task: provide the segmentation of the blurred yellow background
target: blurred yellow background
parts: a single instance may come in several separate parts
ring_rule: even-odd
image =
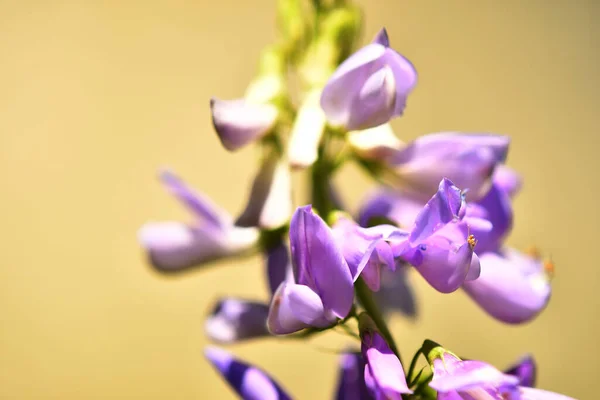
[[[259,51],[276,37],[274,0],[181,1],[0,1],[0,175],[2,186],[0,205],[0,399],[165,399],[232,398],[232,394],[203,358],[203,318],[216,295],[231,294],[261,299],[266,295],[260,257],[216,265],[177,276],[161,276],[148,266],[137,243],[136,231],[144,221],[189,218],[154,178],[158,167],[168,166],[235,214],[242,210],[253,170],[254,150],[248,149],[232,155],[223,150],[211,126],[208,101],[211,96],[238,98],[254,74]],[[449,296],[434,292],[414,273],[420,316],[414,323],[401,317],[393,318],[393,331],[406,360],[426,336],[467,357],[483,359],[503,368],[526,352],[532,352],[540,364],[539,386],[581,398],[595,398],[593,385],[600,370],[596,357],[600,333],[597,252],[599,229],[600,160],[598,142],[600,3],[593,1],[438,1],[362,0],[366,16],[365,41],[385,25],[393,46],[413,61],[421,76],[404,116],[393,124],[402,140],[441,130],[490,131],[512,135],[509,164],[525,176],[525,188],[516,201],[516,226],[508,243],[521,249],[536,243],[557,265],[553,297],[547,310],[534,322],[522,327],[505,326],[491,319],[461,292]],[[320,348],[339,349],[347,341],[335,333],[308,345],[268,339],[234,346],[234,353],[270,371],[298,399],[330,399],[333,392],[338,357]],[[348,202],[355,206],[371,183],[356,169],[348,168],[338,182]]]

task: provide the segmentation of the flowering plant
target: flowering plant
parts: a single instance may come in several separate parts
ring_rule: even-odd
[[[404,144],[395,135],[388,121],[405,113],[409,96],[417,83],[417,72],[410,61],[391,48],[385,28],[376,34],[372,42],[355,51],[361,31],[361,11],[347,1],[314,0],[310,6],[299,0],[278,0],[280,39],[261,54],[258,73],[242,98],[233,100],[210,99],[213,126],[224,148],[232,152],[254,143],[261,149],[261,159],[245,209],[236,219],[167,170],[160,177],[169,191],[191,211],[196,220],[191,224],[172,222],[146,224],[140,231],[140,240],[153,266],[162,271],[177,271],[259,251],[264,253],[270,293],[269,304],[231,297],[220,299],[205,323],[207,336],[221,344],[274,335],[289,335],[302,339],[338,327],[360,340],[360,347],[342,354],[336,399],[565,399],[569,397],[533,388],[537,366],[531,357],[525,357],[504,373],[482,361],[464,360],[427,338],[406,369],[385,319],[391,312],[416,313],[406,272],[414,268],[435,290],[446,294],[462,289],[490,316],[511,325],[530,321],[549,304],[552,263],[544,262],[537,253],[522,253],[503,244],[514,223],[511,202],[522,184],[518,174],[504,164],[511,139],[507,136],[488,133],[443,132],[426,135]],[[242,399],[287,399],[291,396],[265,372],[242,361],[219,347],[208,347],[205,355]],[[367,194],[356,216],[345,210],[332,183],[333,176],[348,162],[358,163],[381,187]],[[311,203],[293,209],[291,171],[308,171]],[[299,101],[293,99],[288,81],[294,73],[301,85]],[[417,372],[416,364],[422,355],[430,366]]]

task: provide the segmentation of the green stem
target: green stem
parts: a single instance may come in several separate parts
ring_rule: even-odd
[[[411,362],[407,375],[407,380],[409,383],[413,381],[413,375],[416,364],[420,355],[422,351],[420,348],[415,354],[412,359]]]
[[[355,285],[355,291],[359,301],[369,316],[373,321],[379,331],[383,336],[390,348],[402,363],[402,359],[391,334],[375,300],[372,295],[371,290],[367,287],[362,278],[359,278]]]

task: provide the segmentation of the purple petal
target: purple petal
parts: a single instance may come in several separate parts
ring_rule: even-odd
[[[466,217],[466,221],[471,217],[475,217],[489,221],[492,225],[492,229],[479,230],[476,226],[472,232],[478,239],[477,251],[481,253],[489,251],[496,251],[510,232],[512,228],[513,220],[512,204],[508,194],[503,191],[494,184],[485,196],[475,203],[470,203],[467,208]]]
[[[521,386],[531,387],[535,386],[536,377],[536,373],[537,367],[534,359],[531,355],[527,355],[522,358],[515,364],[508,368],[504,373],[517,377]]]
[[[214,226],[198,227],[188,226],[178,222],[163,222],[161,223],[148,223],[143,226],[138,233],[139,241],[148,253],[151,262],[158,270],[171,271],[180,270],[212,261],[225,257],[240,255],[250,251],[258,244],[259,232],[253,228],[230,227],[224,230]]]
[[[388,34],[385,28],[382,28],[377,34],[373,40],[372,43],[374,43],[379,44],[385,47],[389,47],[390,45],[389,41]]]
[[[231,224],[231,216],[224,210],[219,207],[207,197],[189,187],[185,182],[172,172],[168,170],[164,170],[160,172],[159,178],[169,191],[175,197],[193,213],[195,217],[206,224],[214,226],[222,226]]]
[[[458,187],[464,190],[469,189],[469,201],[476,201],[487,192],[491,184],[492,175],[496,166],[505,160],[510,139],[505,136],[486,134],[466,134],[444,132],[422,136],[417,139],[398,152],[390,163],[399,179],[399,184],[408,190],[427,196],[434,191],[441,179],[445,177],[451,180]]]
[[[347,128],[351,130],[371,128],[388,122],[392,118],[396,100],[396,86],[394,74],[392,70],[389,66],[382,66],[380,69],[373,73],[366,79],[352,104],[353,111],[347,123]]]
[[[293,333],[308,327],[325,327],[331,324],[335,320],[326,318],[322,302],[318,295],[305,285],[298,285],[285,282],[280,285],[273,297],[271,304],[267,321],[268,330],[272,333],[278,335]]]
[[[243,400],[288,400],[290,398],[279,385],[267,374],[263,371],[244,362],[235,358],[228,352],[216,347],[210,346],[205,348],[205,356],[215,368],[239,395]]]
[[[281,227],[289,221],[292,212],[291,185],[291,178],[289,169],[286,163],[280,160],[276,154],[272,154],[263,161],[261,168],[253,183],[246,208],[236,222],[236,225],[244,227],[251,227],[256,226],[264,229],[271,230]]]
[[[373,399],[369,392],[365,383],[364,376],[365,363],[364,363],[361,353],[344,353],[341,357],[338,388],[337,386],[335,400],[369,400]]]
[[[267,274],[269,288],[271,295],[274,295],[278,287],[285,281],[293,282],[293,274],[291,265],[291,261],[289,256],[287,247],[283,241],[279,241],[268,249],[266,254]]]
[[[410,62],[393,50],[378,43],[371,43],[356,52],[341,64],[325,86],[321,99],[321,105],[330,123],[335,126],[343,126],[350,130],[371,128],[384,123],[395,116],[401,115],[405,106],[406,98],[416,83],[416,72]]]
[[[470,281],[478,279],[481,273],[481,267],[479,258],[476,253],[473,253],[472,256],[471,263],[467,274],[465,278],[465,281]]]
[[[349,120],[352,112],[351,105],[361,89],[378,59],[382,58],[387,48],[379,44],[369,44],[359,50],[342,63],[330,78],[322,93],[320,101],[321,106],[330,124],[338,126],[346,126]]]
[[[254,141],[259,139],[272,130],[277,120],[279,112],[276,107],[270,104],[260,104],[250,103],[244,99],[230,100],[220,100],[212,97],[210,104],[213,124],[221,142],[226,149],[230,151],[235,151]]]
[[[299,109],[290,134],[290,141],[288,147],[288,156],[291,166],[295,168],[304,168],[308,167],[314,163],[318,156],[318,148],[326,126],[326,118],[324,113],[320,106],[319,102],[321,91],[313,91],[309,93]]]
[[[515,196],[520,190],[522,186],[522,179],[515,171],[508,167],[504,165],[498,165],[495,170],[492,178],[495,185],[506,193],[511,197]]]
[[[403,368],[399,360],[379,333],[375,332],[367,332],[363,334],[362,347],[363,356],[366,362],[365,373],[365,382],[376,398],[395,399],[400,400],[403,393],[412,393],[407,384]]]
[[[324,307],[338,317],[343,318],[348,314],[353,304],[354,292],[352,275],[340,249],[337,245],[331,230],[320,217],[313,213],[310,205],[298,208],[292,217],[289,234],[293,264],[297,283],[308,286],[315,291],[323,301]]]
[[[473,261],[473,245],[467,241],[466,224],[453,222],[441,229],[422,243],[400,255],[403,260],[414,266],[417,270],[433,288],[443,293],[449,293],[458,289],[469,275],[469,271]],[[475,268],[478,262],[474,262]]]
[[[434,376],[429,386],[435,390],[442,393],[446,393],[454,391],[461,392],[469,392],[475,390],[486,391],[492,389],[517,387],[518,383],[518,378],[504,374],[492,366],[486,363],[478,361],[462,361],[446,353],[442,359],[438,358],[434,360]]]
[[[205,330],[208,337],[212,340],[224,343],[231,343],[243,340],[269,335],[266,324],[269,307],[263,303],[248,301],[242,299],[230,298],[224,298],[217,302],[209,317],[205,321]]]
[[[433,197],[429,200],[420,213],[416,217],[414,226],[409,237],[409,241],[412,245],[420,243],[452,221],[457,220],[459,212],[465,205],[463,196],[460,190],[449,180],[445,178],[439,183],[438,190]]]
[[[548,303],[551,293],[551,286],[542,262],[513,250],[507,250],[501,253],[484,253],[479,255],[481,262],[481,274],[477,280],[466,282],[463,286],[468,295],[480,305],[487,313],[503,322],[516,324],[526,322],[534,318]]]
[[[543,390],[526,387],[520,387],[519,391],[521,396],[519,400],[575,400],[575,399],[564,395]]]

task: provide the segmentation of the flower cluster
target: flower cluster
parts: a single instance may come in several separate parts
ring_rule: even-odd
[[[532,388],[535,382],[535,362],[528,356],[504,373],[481,361],[464,360],[432,341],[426,339],[406,371],[385,320],[389,313],[398,311],[414,316],[417,312],[407,274],[414,268],[433,289],[446,294],[462,289],[491,317],[514,325],[532,320],[549,303],[553,265],[543,261],[537,252],[522,253],[503,244],[513,225],[512,199],[522,186],[518,174],[505,165],[510,139],[498,134],[447,132],[428,134],[406,144],[397,139],[388,121],[403,114],[418,79],[412,62],[391,48],[385,28],[370,43],[354,52],[361,28],[361,11],[347,2],[314,1],[309,9],[299,0],[279,0],[280,40],[262,53],[257,77],[251,82],[243,98],[231,100],[210,99],[213,125],[223,148],[232,152],[254,143],[262,153],[247,203],[236,218],[166,170],[159,175],[166,188],[195,216],[192,223],[169,222],[145,224],[139,232],[140,241],[154,268],[172,272],[259,252],[263,254],[270,293],[266,302],[230,297],[219,299],[205,322],[206,334],[214,341],[226,344],[253,338],[286,335],[300,338],[341,327],[360,340],[360,347],[342,355],[336,399],[564,399],[568,397]],[[205,355],[242,399],[287,399],[291,396],[265,372],[238,359],[218,347],[208,347]],[[380,185],[374,192],[368,193],[355,216],[345,210],[331,179],[346,162],[356,162]],[[311,195],[307,205],[293,208],[291,174],[307,171]],[[288,82],[291,73],[300,78],[300,99],[293,99]],[[418,357],[425,356],[431,368],[416,372]]]

